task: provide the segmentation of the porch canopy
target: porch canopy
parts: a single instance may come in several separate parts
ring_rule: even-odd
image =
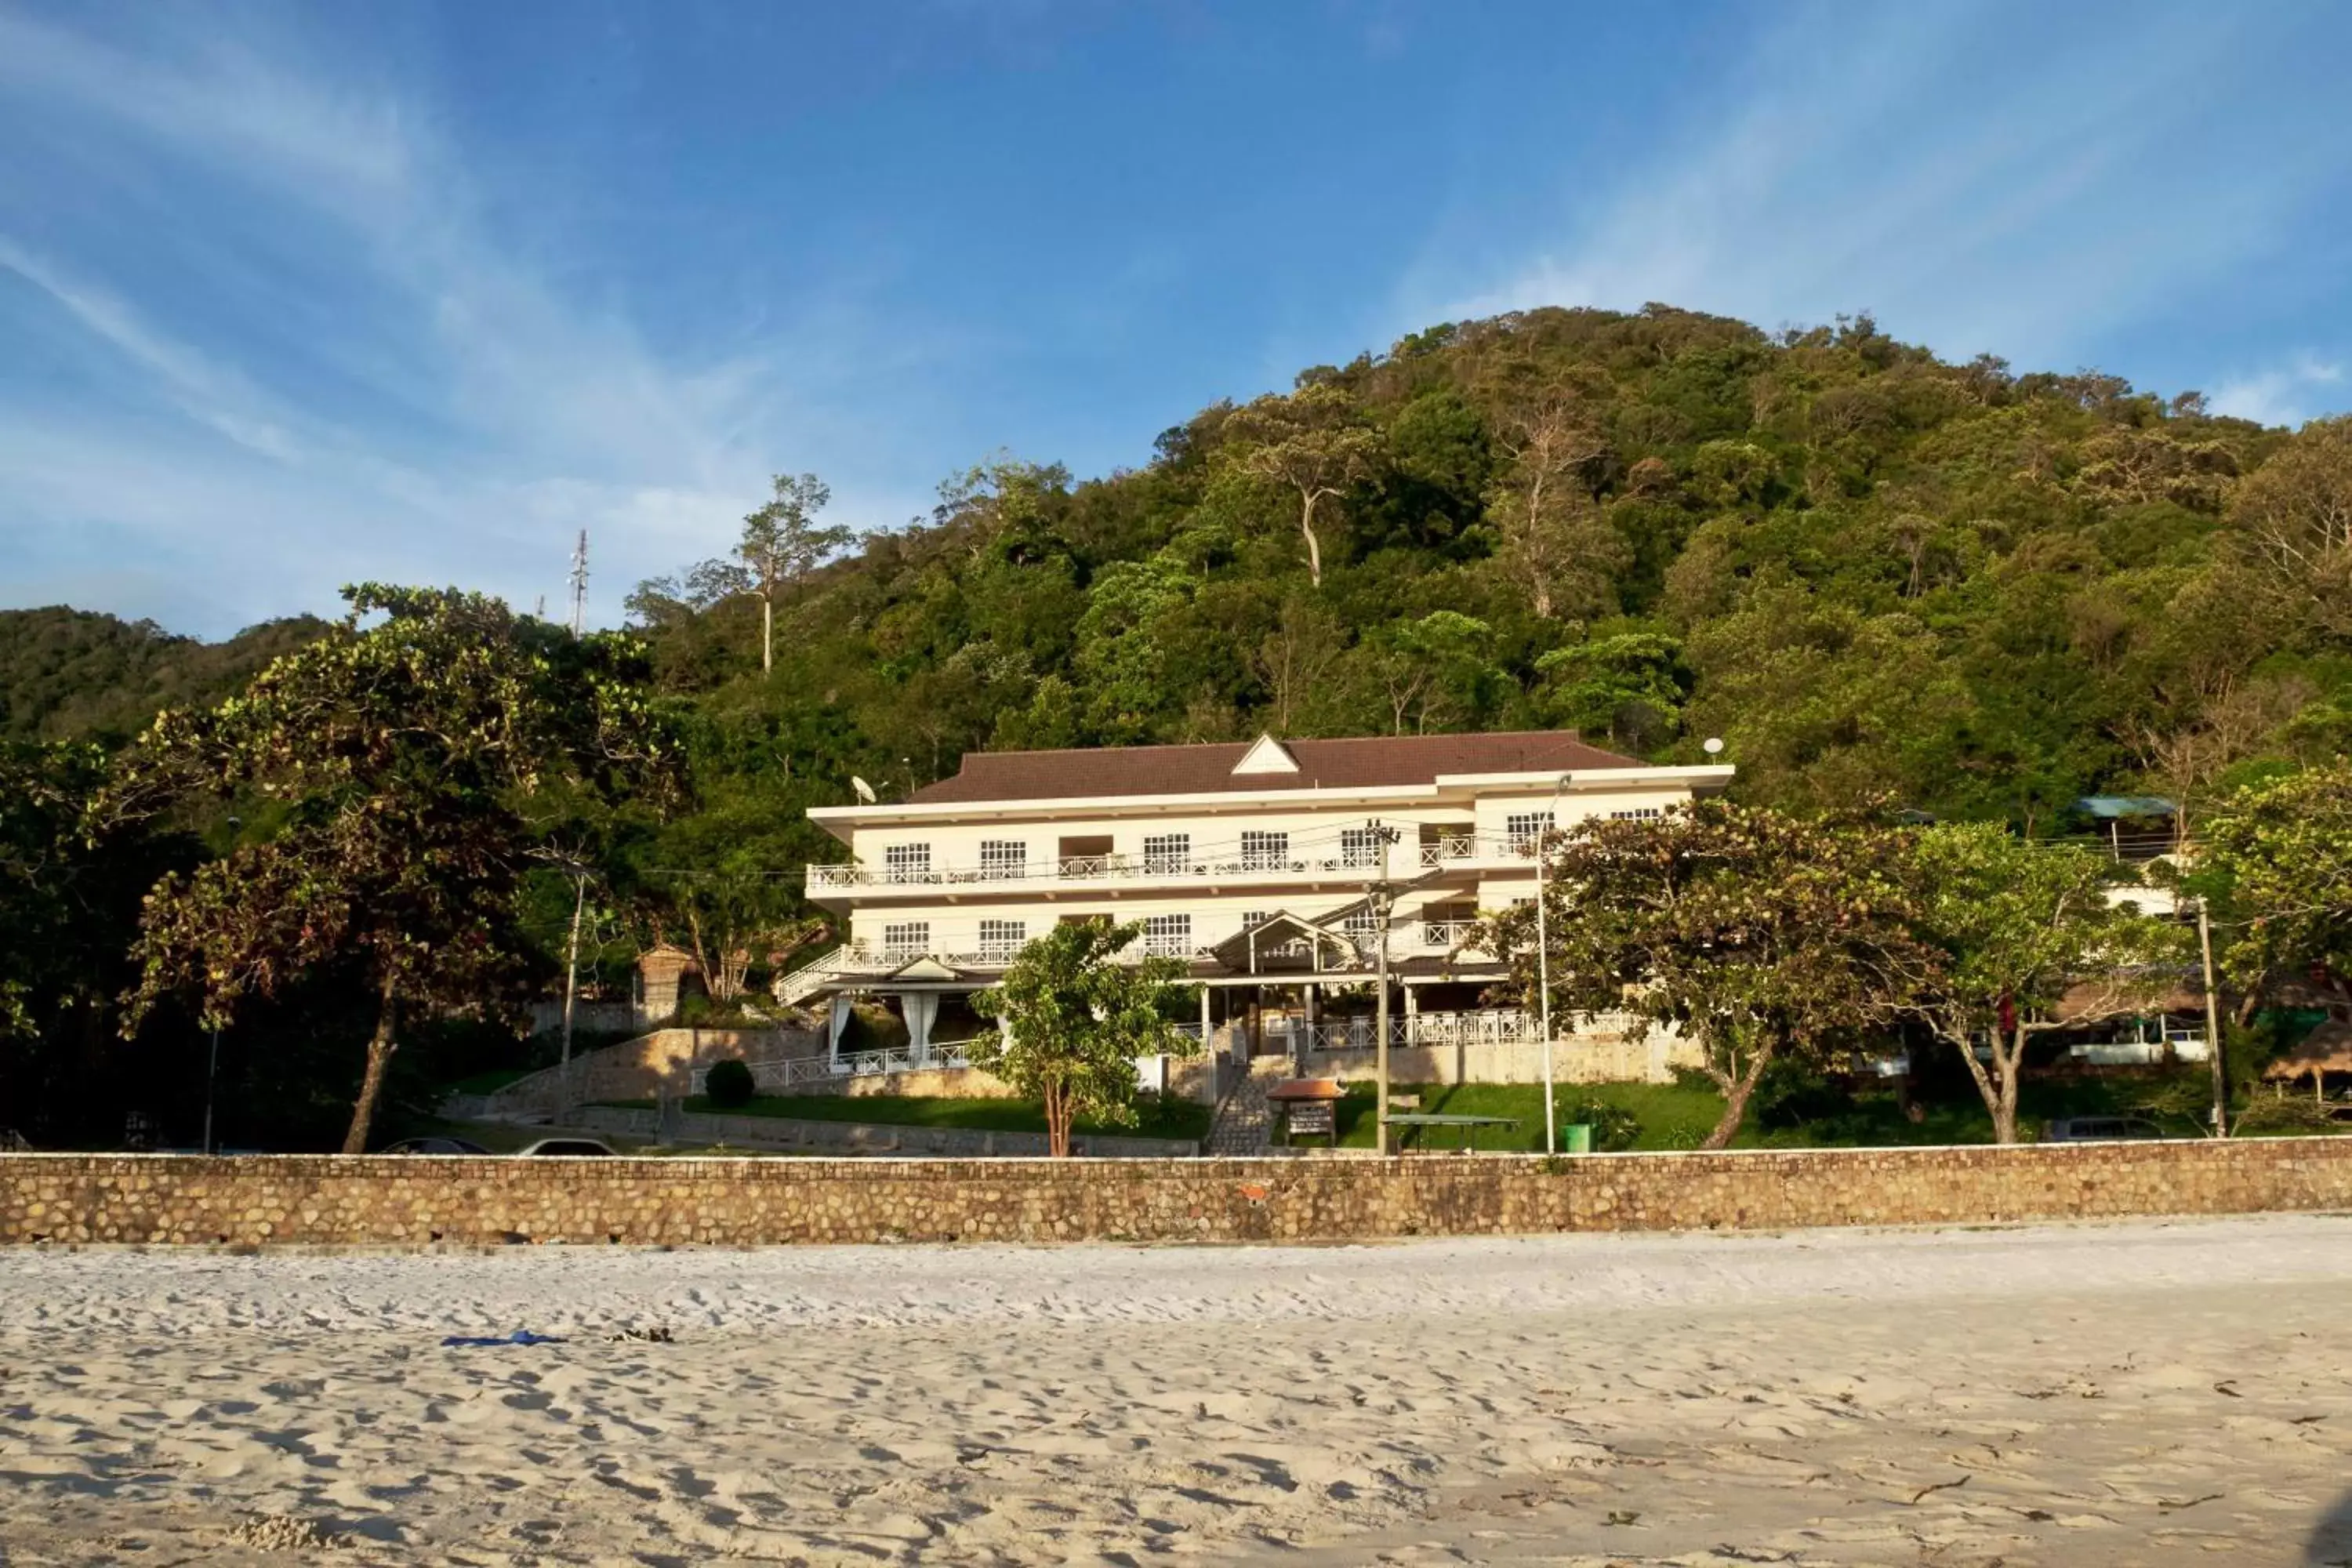
[[[1230,972],[1242,974],[1289,974],[1303,970],[1315,973],[1361,968],[1364,963],[1351,936],[1341,929],[1281,910],[1209,949],[1210,956]]]
[[[2352,1074],[2352,1022],[2333,1018],[2322,1022],[2297,1046],[2271,1063],[2263,1073],[2265,1080],[2283,1082],[2312,1076],[2315,1088],[2323,1082],[2325,1073]]]

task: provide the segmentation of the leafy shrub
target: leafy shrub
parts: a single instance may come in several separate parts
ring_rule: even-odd
[[[1783,1058],[1769,1065],[1757,1089],[1754,1100],[1758,1124],[1764,1129],[1790,1129],[1835,1120],[1852,1113],[1857,1107],[1851,1092],[1810,1065]]]
[[[719,1062],[710,1068],[707,1077],[706,1092],[711,1106],[723,1109],[738,1108],[749,1103],[754,1096],[755,1087],[751,1068],[740,1060],[730,1059]]]
[[[1642,1130],[1639,1118],[1632,1110],[1594,1099],[1565,1110],[1561,1124],[1584,1124],[1591,1127],[1591,1147],[1594,1152],[1607,1152],[1629,1151],[1637,1145]]]

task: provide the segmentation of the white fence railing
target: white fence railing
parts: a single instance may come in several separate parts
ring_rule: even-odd
[[[872,889],[995,886],[1009,889],[1102,879],[1294,879],[1304,877],[1352,879],[1488,865],[1525,864],[1535,857],[1539,838],[1525,833],[1498,835],[1450,834],[1424,842],[1402,844],[1391,852],[1338,841],[1335,837],[1298,839],[1284,848],[1214,847],[1197,850],[1067,855],[972,866],[877,866],[862,863],[812,863],[806,867],[806,888],[812,893]]]
[[[835,1058],[812,1056],[748,1063],[756,1092],[767,1093],[787,1092],[795,1086],[855,1078],[882,1076],[910,1071],[960,1068],[971,1066],[960,1042],[933,1044],[928,1055],[919,1058],[910,1049],[903,1047],[855,1052]],[[707,1094],[709,1066],[693,1068],[689,1075],[689,1094]]]

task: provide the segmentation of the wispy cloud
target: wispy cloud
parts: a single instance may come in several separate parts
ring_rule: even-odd
[[[285,34],[164,33],[123,42],[0,9],[0,109],[47,132],[86,190],[0,190],[26,222],[94,203],[138,218],[170,267],[141,268],[103,235],[76,255],[71,226],[41,222],[42,244],[0,231],[0,309],[10,277],[82,338],[94,369],[129,373],[186,424],[161,428],[121,393],[74,402],[0,402],[0,531],[12,552],[0,602],[23,603],[87,580],[130,544],[173,601],[125,605],[216,631],[260,616],[331,604],[335,584],[356,577],[460,578],[528,604],[558,586],[573,531],[592,531],[599,605],[611,619],[628,584],[723,546],[775,465],[823,446],[829,465],[858,449],[813,408],[825,374],[858,361],[856,300],[819,300],[805,318],[771,322],[721,356],[688,361],[651,348],[617,299],[568,295],[487,220],[494,198],[415,88],[334,79]],[[839,511],[858,526],[900,521],[915,505],[886,480],[834,467]],[[206,299],[207,268],[257,267],[262,312],[227,324],[205,320],[239,302]],[[304,331],[267,317],[274,295],[325,319]],[[226,239],[206,231],[233,209],[243,226]]]
[[[2275,426],[2296,426],[2314,417],[2347,404],[2346,366],[2305,353],[2286,364],[2223,380],[2208,399],[2213,411]]]
[[[2069,365],[2115,327],[2278,242],[2282,221],[2310,205],[2352,154],[2352,121],[2282,103],[2258,124],[2218,107],[2284,21],[2224,10],[2133,10],[2128,27],[2110,28],[2090,14],[1916,4],[1868,11],[1830,6],[1776,7],[1725,80],[1694,83],[1650,160],[1522,208],[1536,217],[1475,215],[1446,226],[1403,281],[1394,319],[1405,324],[1551,303],[1630,309],[1653,300],[1737,315],[1769,327],[1870,310],[1893,330],[1958,355],[1995,351],[2036,364]]]
[[[0,234],[0,268],[37,288],[82,327],[148,373],[171,401],[187,416],[247,449],[281,460],[293,456],[293,443],[278,413],[266,407],[269,400],[236,371],[219,365],[145,323],[127,303],[84,281],[74,279]]]

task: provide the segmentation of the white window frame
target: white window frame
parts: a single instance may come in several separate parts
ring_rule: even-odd
[[[882,929],[882,952],[885,959],[905,962],[929,956],[931,944],[930,925],[928,920],[886,923]]]
[[[1144,871],[1150,875],[1170,875],[1188,873],[1192,865],[1192,836],[1188,833],[1170,833],[1146,836],[1142,841]]]
[[[1512,813],[1506,816],[1506,842],[1509,852],[1521,858],[1533,858],[1543,840],[1554,828],[1554,813],[1547,809],[1539,812]]]
[[[1340,836],[1340,863],[1343,868],[1379,868],[1382,863],[1385,846],[1382,833],[1379,828],[1367,826],[1343,829]]]
[[[1612,810],[1609,814],[1611,820],[1661,820],[1664,815],[1664,807],[1652,805]]]
[[[1002,919],[983,919],[979,923],[978,952],[982,961],[1008,962],[1017,956],[1027,942],[1025,921]]]
[[[1241,868],[1244,870],[1278,870],[1286,868],[1290,859],[1289,835],[1286,830],[1246,829],[1241,835]]]
[[[1147,956],[1189,957],[1192,952],[1192,918],[1189,913],[1148,915],[1144,918],[1143,950]]]
[[[1027,876],[1027,840],[982,839],[979,846],[979,869],[982,879],[990,881],[1021,879]]]
[[[885,882],[894,884],[928,883],[934,880],[931,865],[931,845],[928,842],[885,846],[884,851]]]

